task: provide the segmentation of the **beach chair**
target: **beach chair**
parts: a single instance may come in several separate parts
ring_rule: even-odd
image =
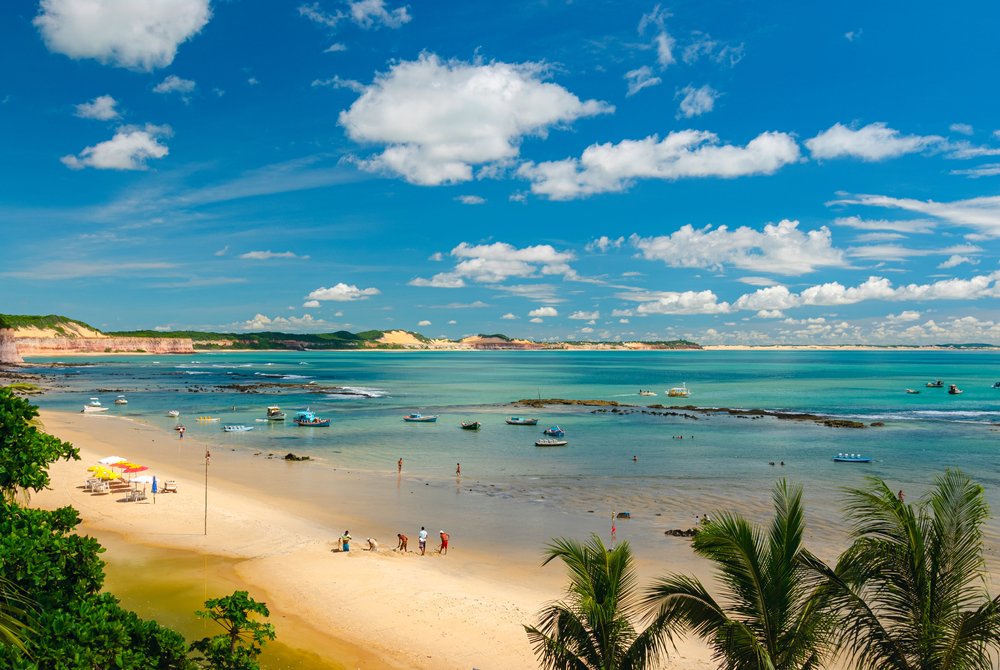
[[[176,493],[178,492],[178,486],[175,480],[166,480],[162,485],[161,489],[159,490],[163,493],[171,492]]]

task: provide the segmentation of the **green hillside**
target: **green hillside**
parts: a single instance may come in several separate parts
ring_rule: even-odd
[[[58,332],[66,334],[62,326],[71,323],[98,332],[102,331],[81,321],[58,315],[49,315],[45,316],[35,315],[12,315],[0,314],[0,328],[8,328],[15,329],[25,327],[36,327],[40,329],[52,328]]]

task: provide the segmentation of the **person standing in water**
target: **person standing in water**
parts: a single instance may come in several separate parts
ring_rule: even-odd
[[[398,461],[398,471],[401,475],[402,462],[403,462],[401,457]]]
[[[457,464],[456,472],[456,476],[460,476],[461,474],[460,463]]]

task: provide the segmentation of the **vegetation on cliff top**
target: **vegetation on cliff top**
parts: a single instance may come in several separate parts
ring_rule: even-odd
[[[81,321],[58,315],[14,315],[0,314],[0,328],[8,328],[13,329],[34,327],[40,329],[52,329],[71,337],[75,334],[66,333],[62,326],[71,324],[100,333],[101,331]]]

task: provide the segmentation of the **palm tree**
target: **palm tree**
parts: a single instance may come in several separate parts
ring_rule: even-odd
[[[934,488],[915,505],[905,505],[880,478],[871,477],[866,488],[847,490],[847,516],[853,525],[854,544],[841,556],[835,571],[818,564],[817,569],[827,577],[831,605],[844,614],[841,645],[860,670],[982,670],[995,667],[992,654],[1000,647],[1000,598],[991,600],[986,587],[981,526],[989,514],[982,488],[959,470],[950,470],[936,479]]]
[[[597,535],[592,535],[590,542],[585,544],[569,539],[557,539],[548,545],[543,566],[560,557],[568,569],[570,580],[565,601],[552,602],[539,613],[538,627],[525,626],[528,637],[543,667],[549,670],[640,670],[653,667],[666,652],[665,642],[669,639],[669,630],[660,622],[655,622],[640,633],[634,623],[641,618],[641,606],[631,549],[627,541],[608,551]]]
[[[790,487],[782,479],[773,487],[775,517],[767,529],[735,513],[721,512],[696,534],[693,541],[694,552],[715,564],[719,580],[725,591],[724,600],[716,600],[695,577],[672,575],[656,580],[645,601],[651,618],[678,634],[692,632],[708,641],[720,666],[729,670],[806,670],[819,667],[830,649],[829,639],[836,620],[822,608],[820,585],[821,581],[810,565],[817,561],[802,546],[804,526],[801,487]]]
[[[33,632],[23,621],[27,616],[27,609],[31,607],[31,603],[18,587],[7,579],[0,577],[0,645],[8,644],[23,652],[27,651],[24,642],[26,633]]]

